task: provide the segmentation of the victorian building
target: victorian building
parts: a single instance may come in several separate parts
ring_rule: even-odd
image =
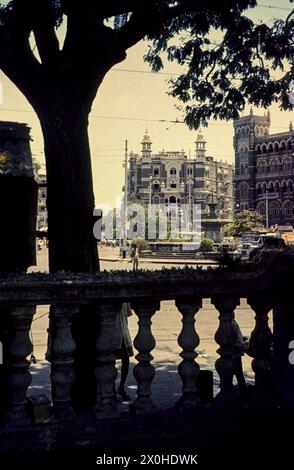
[[[201,204],[202,217],[213,215],[216,218],[232,220],[234,203],[233,196],[233,166],[227,162],[217,161],[211,156],[206,156],[206,142],[204,137],[200,132],[197,137],[195,152],[192,158],[188,158],[184,151],[167,151],[163,150],[158,153],[152,153],[152,142],[146,130],[142,143],[141,155],[130,154],[129,161],[128,199],[134,201],[142,200],[146,203],[169,205],[173,203],[184,204]]]
[[[235,175],[236,209],[241,211],[248,209],[257,211],[264,217],[265,223],[267,217],[269,225],[290,223],[294,224],[293,172],[294,166],[294,135],[292,123],[290,123],[289,131],[274,134],[270,134],[270,112],[261,116],[254,115],[251,109],[250,115],[240,118],[234,122]]]

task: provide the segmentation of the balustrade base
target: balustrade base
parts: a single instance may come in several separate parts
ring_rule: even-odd
[[[27,408],[28,407],[19,406],[21,407],[15,407],[12,409],[7,410],[4,414],[4,421],[5,425],[12,426],[10,425],[24,426],[31,425],[33,422],[32,416],[30,414]]]
[[[103,402],[102,401],[97,403],[93,408],[96,416],[96,418],[100,419],[117,417],[119,415],[118,406],[115,397],[111,398],[107,403]]]
[[[138,415],[151,414],[157,412],[158,408],[157,407],[152,401],[148,400],[148,402],[141,401],[137,400],[135,400],[130,406],[130,413],[134,415]]]
[[[69,403],[65,404],[54,404],[54,406],[52,409],[50,422],[72,422],[76,421],[76,414],[73,409],[71,405]]]
[[[175,403],[174,408],[178,411],[183,411],[191,409],[194,409],[202,406],[201,403],[200,399],[197,397],[196,398],[194,392],[191,397],[187,396],[183,396]]]

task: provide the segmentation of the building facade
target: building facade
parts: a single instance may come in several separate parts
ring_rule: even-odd
[[[250,115],[240,118],[234,122],[235,180],[236,209],[240,211],[248,209],[255,210],[264,217],[264,221],[268,220],[268,225],[294,223],[293,173],[294,169],[294,135],[292,123],[290,123],[289,130],[285,132],[270,134],[270,112],[261,116],[254,115],[251,109]]]
[[[154,204],[190,204],[201,204],[202,217],[209,216],[211,212],[211,207],[214,206],[214,217],[231,220],[233,216],[234,201],[233,194],[233,166],[227,162],[217,161],[211,156],[206,156],[206,141],[201,133],[197,136],[195,152],[193,157],[189,159],[184,151],[167,151],[163,150],[158,153],[152,153],[152,142],[146,130],[142,143],[141,155],[130,154],[129,161],[128,184],[128,200],[133,201],[142,201]]]
[[[38,195],[37,218],[37,230],[46,231],[48,228],[48,224],[47,201],[47,186],[46,169],[44,164],[40,164],[36,161],[34,166],[35,172],[35,179],[38,185]]]

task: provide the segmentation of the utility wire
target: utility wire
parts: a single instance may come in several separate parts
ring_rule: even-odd
[[[123,120],[136,121],[153,122],[164,123],[181,124],[185,124],[185,121],[180,120],[176,119],[175,120],[163,119],[155,119],[149,118],[133,117],[121,116],[101,115],[90,115],[90,118],[101,119]],[[16,109],[8,108],[1,108],[0,106],[0,111],[15,112],[21,112],[34,114],[33,110]],[[208,126],[232,126],[232,124],[230,123],[215,122],[211,122]],[[271,126],[271,128],[281,129],[285,129],[285,126]]]

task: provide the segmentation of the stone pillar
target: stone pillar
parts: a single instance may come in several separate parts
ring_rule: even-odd
[[[235,368],[234,362],[236,355],[235,345],[236,341],[236,333],[233,325],[234,315],[234,310],[240,303],[238,298],[223,296],[220,295],[212,298],[212,303],[220,314],[219,317],[220,322],[219,327],[215,334],[215,341],[221,346],[217,351],[220,356],[216,361],[215,367],[220,377],[220,387],[221,391],[218,395],[218,399],[224,403],[228,403],[234,400],[235,396],[233,384],[233,379]]]
[[[70,419],[74,416],[71,404],[71,396],[70,391],[75,378],[73,354],[75,350],[75,343],[73,339],[71,330],[73,317],[79,313],[79,308],[71,306],[56,306],[51,306],[50,313],[50,322],[51,326],[49,351],[47,357],[51,364],[51,372],[52,394],[54,409],[54,414],[57,418],[64,419]]]
[[[182,380],[183,385],[182,390],[182,395],[176,404],[176,407],[180,409],[192,408],[199,404],[199,400],[197,393],[196,382],[200,367],[195,361],[198,354],[195,350],[199,344],[200,340],[195,328],[195,315],[202,306],[202,299],[176,299],[176,305],[182,316],[182,329],[178,338],[178,343],[182,350],[180,354],[183,360],[178,367],[179,374]]]
[[[106,302],[99,305],[97,312],[97,322],[96,357],[96,368],[95,372],[97,383],[97,402],[95,409],[98,417],[108,417],[117,414],[117,405],[114,392],[115,382],[118,374],[115,365],[117,351],[121,344],[121,331],[119,325],[119,316],[122,306],[122,302]]]
[[[31,375],[29,370],[30,362],[26,359],[32,352],[33,349],[29,334],[31,324],[35,311],[35,307],[27,306],[21,307],[14,307],[11,312],[13,323],[13,336],[8,353],[8,375],[7,379],[8,385],[9,405],[9,409],[6,414],[6,419],[18,423],[27,422],[28,418],[26,406],[27,402],[26,392],[31,382]]]
[[[135,356],[138,362],[138,363],[134,368],[134,376],[137,382],[137,397],[135,401],[131,406],[131,411],[136,414],[140,414],[149,413],[155,411],[156,407],[151,398],[151,385],[155,375],[155,369],[151,362],[153,357],[150,353],[155,348],[156,342],[151,330],[152,321],[151,319],[155,312],[160,309],[160,302],[156,301],[144,300],[132,303],[132,307],[139,319],[138,324],[139,328],[138,333],[134,341],[134,346],[140,352]]]
[[[272,362],[273,360],[273,335],[268,324],[268,314],[272,307],[272,301],[270,298],[269,294],[265,295],[260,295],[248,298],[247,300],[248,304],[255,313],[255,319],[256,323],[251,335],[250,340],[248,354],[253,357],[252,364],[252,368],[255,374],[255,391],[264,398],[267,394],[272,394],[273,388]]]

